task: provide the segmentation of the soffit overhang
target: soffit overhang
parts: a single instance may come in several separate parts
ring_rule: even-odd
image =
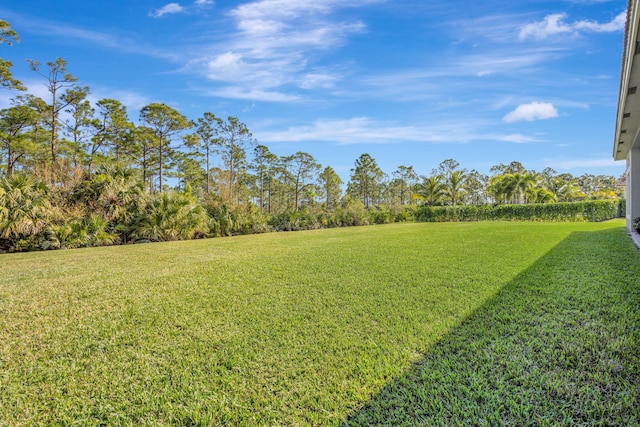
[[[640,22],[639,6],[640,0],[628,0],[627,19],[625,29],[624,44],[620,83],[613,154],[614,160],[623,160],[627,157],[629,150],[640,146],[640,139],[639,135],[640,127],[640,37],[638,29]]]

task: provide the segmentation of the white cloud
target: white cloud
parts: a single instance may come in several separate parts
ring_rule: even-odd
[[[392,143],[404,141],[427,142],[451,142],[452,134],[456,132],[460,133],[461,127],[455,128],[453,124],[449,126],[440,124],[448,129],[444,129],[410,126],[399,126],[388,123],[378,122],[366,117],[356,117],[351,119],[318,120],[309,125],[289,127],[282,131],[271,131],[259,132],[259,140],[269,142],[288,142],[321,141],[332,142],[342,144],[375,144]]]
[[[575,28],[578,30],[586,30],[594,32],[613,32],[620,31],[624,30],[625,26],[626,18],[626,12],[623,12],[618,15],[611,21],[608,23],[601,24],[593,21],[580,21],[574,24]]]
[[[242,70],[244,66],[242,59],[242,55],[234,52],[227,52],[210,60],[207,65],[209,78],[216,80],[223,80],[240,79],[242,74]]]
[[[514,37],[514,33],[518,24],[517,23],[522,21],[523,16],[516,14],[497,14],[493,15],[481,16],[457,20],[452,20],[449,24],[453,36],[460,37],[459,43],[467,43],[471,42],[475,44],[480,39],[485,39],[492,42],[503,43],[511,43]]]
[[[594,168],[603,167],[620,166],[619,162],[610,157],[604,157],[606,158],[590,159],[583,159],[561,160],[551,160],[547,159],[546,162],[547,166],[554,168],[560,169],[567,170],[578,168]]]
[[[150,13],[150,16],[158,18],[168,14],[173,14],[180,13],[184,11],[184,7],[177,3],[168,3],[162,7]]]
[[[190,6],[184,6],[178,3],[169,3],[158,9],[152,11],[148,15],[157,18],[159,18],[165,15],[175,14],[182,13],[194,13],[206,7],[213,6],[215,2],[212,0],[197,0]]]
[[[563,13],[558,14],[547,15],[542,22],[537,22],[525,25],[521,29],[519,35],[519,39],[523,40],[528,38],[543,39],[549,36],[564,33],[570,33],[574,31],[571,26],[562,21],[568,16]]]
[[[343,46],[350,35],[365,31],[365,25],[357,20],[336,18],[335,11],[340,8],[351,7],[360,7],[380,0],[258,0],[243,4],[230,11],[228,15],[233,19],[236,31],[230,33],[229,38],[200,51],[210,51],[212,54],[192,60],[186,68],[203,74],[211,80],[228,83],[230,87],[215,92],[229,96],[240,95],[243,100],[250,94],[256,94],[258,100],[265,100],[264,94],[281,93],[286,89],[310,90],[331,87],[343,74],[336,70],[340,65],[318,68],[312,58]],[[281,98],[295,100],[299,99],[298,94]]]
[[[508,49],[495,52],[488,52],[481,54],[470,55],[463,57],[455,64],[456,68],[454,71],[462,75],[473,75],[477,77],[484,77],[492,75],[500,75],[511,74],[515,72],[533,68],[544,62],[556,57],[561,54],[555,49],[541,49],[518,53]]]
[[[94,45],[116,50],[119,52],[131,53],[175,61],[179,55],[171,51],[157,48],[149,45],[122,33],[115,32],[102,32],[95,29],[91,29],[80,27],[64,22],[59,22],[16,15],[13,21],[23,27],[28,27],[30,32],[36,34],[45,35],[58,38],[68,38],[78,42],[87,42]]]
[[[564,13],[560,13],[548,15],[541,21],[528,24],[523,26],[520,31],[518,36],[520,40],[525,40],[530,38],[541,40],[551,36],[562,34],[578,34],[582,32],[611,32],[620,31],[624,29],[626,18],[626,12],[622,12],[611,21],[606,23],[599,23],[595,21],[583,20],[570,23],[564,22],[568,16]]]
[[[344,44],[347,35],[364,30],[364,25],[358,21],[352,22],[340,22],[328,18],[335,7],[342,6],[340,2],[330,0],[322,2],[307,0],[261,0],[239,6],[231,12],[231,16],[236,19],[236,24],[239,31],[235,38],[234,42],[236,49],[244,51],[245,56],[262,61],[268,65],[268,61],[273,57],[280,58],[284,57],[300,60],[303,55],[314,50],[328,50]]]
[[[304,89],[324,88],[327,89],[333,87],[334,83],[338,80],[337,76],[329,73],[315,72],[311,72],[302,76],[300,82],[300,87]]]
[[[592,4],[605,3],[615,1],[619,1],[617,0],[564,0],[571,3],[582,4],[588,4],[586,5]]]
[[[554,105],[550,103],[533,102],[528,104],[521,104],[513,111],[504,116],[503,120],[508,123],[520,121],[530,121],[554,118],[558,116],[558,112]]]
[[[89,96],[89,100],[95,105],[96,101],[107,98],[119,100],[127,109],[128,113],[130,119],[136,119],[140,110],[153,101],[145,95],[131,91],[100,87],[93,90],[91,95]]]
[[[518,134],[504,135],[483,132],[489,124],[481,121],[467,121],[463,123],[459,121],[441,122],[434,124],[424,125],[402,126],[395,123],[374,120],[367,117],[356,117],[347,119],[325,119],[317,120],[310,124],[289,127],[283,130],[258,130],[253,132],[261,142],[313,142],[320,141],[341,144],[386,144],[404,142],[427,143],[446,143],[451,144],[468,143],[474,141],[502,141],[520,143],[539,141],[537,139]]]
[[[470,94],[479,95],[479,88],[485,93],[493,94],[504,93],[506,84],[510,83],[510,79],[516,78],[514,85],[520,85],[526,73],[535,73],[537,78],[544,63],[554,60],[565,53],[559,48],[542,48],[528,49],[525,53],[520,49],[499,46],[482,54],[476,52],[452,56],[446,55],[437,58],[434,65],[428,65],[417,68],[383,70],[371,75],[359,74],[357,81],[348,88],[342,88],[354,97],[373,98],[384,98],[402,102],[422,100],[427,100],[432,107],[439,106],[465,105],[492,102],[485,96],[475,96]],[[489,108],[497,109],[494,105]],[[435,99],[445,100],[439,102]]]
[[[283,103],[290,103],[299,101],[301,99],[299,96],[276,91],[262,90],[264,89],[247,88],[235,86],[230,86],[215,90],[208,91],[208,95],[225,98],[244,100],[259,101]]]
[[[49,98],[51,95],[45,84],[44,80],[36,78],[28,78],[26,79],[21,79],[23,83],[28,89],[28,93],[35,96],[43,99],[49,102]],[[20,95],[20,93],[16,93],[16,95]]]
[[[521,144],[535,142],[539,142],[540,140],[539,139],[520,134],[510,134],[497,138],[500,140],[506,142],[510,142],[518,144]]]

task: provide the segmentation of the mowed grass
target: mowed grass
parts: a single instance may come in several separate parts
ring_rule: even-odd
[[[221,239],[7,255],[0,256],[0,425],[476,425],[639,424],[640,255],[624,233],[621,221],[594,224],[510,223],[408,224],[247,236]]]

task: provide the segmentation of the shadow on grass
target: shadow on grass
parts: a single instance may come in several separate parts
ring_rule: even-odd
[[[495,296],[434,346],[401,377],[395,379],[343,422],[347,426],[484,425],[640,425],[640,255],[632,243],[625,238],[623,229],[616,228],[603,231],[573,233],[531,267],[519,275]]]

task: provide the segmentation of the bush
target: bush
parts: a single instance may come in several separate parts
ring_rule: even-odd
[[[99,215],[93,214],[88,217],[77,219],[73,219],[62,224],[54,224],[50,226],[47,234],[47,238],[41,243],[41,248],[46,250],[53,249],[68,249],[81,247],[104,246],[111,245],[115,243],[117,239],[117,235],[108,231],[108,221]]]
[[[318,229],[323,227],[321,220],[318,216],[311,213],[307,209],[294,212],[287,212],[275,215],[273,215],[267,223],[277,231],[294,231]]]
[[[600,221],[615,218],[618,213],[618,200],[597,200],[583,202],[534,204],[520,205],[515,204],[492,206],[487,205],[481,206],[439,206],[435,207],[425,206],[418,208],[415,214],[415,220],[419,222],[441,222],[464,221],[497,220],[542,221],[570,222],[581,221]]]
[[[338,207],[333,214],[335,217],[335,221],[338,227],[347,226],[353,226],[370,225],[370,217],[368,212],[363,203],[359,201],[346,196],[343,200],[342,206]]]
[[[42,241],[51,217],[52,207],[50,200],[49,190],[44,182],[35,181],[24,175],[15,174],[9,177],[0,179],[0,252],[24,251],[37,249]]]
[[[394,217],[394,222],[409,222],[414,220],[416,210],[416,206],[411,205],[409,206],[404,207],[404,209],[396,213]]]
[[[203,236],[208,232],[209,222],[206,212],[193,196],[188,192],[184,193],[169,191],[154,196],[146,207],[145,211],[140,214],[136,221],[133,237],[138,240],[161,241],[185,240]]]
[[[383,206],[377,206],[369,210],[370,222],[374,224],[386,224],[392,222],[392,216],[388,208]]]

